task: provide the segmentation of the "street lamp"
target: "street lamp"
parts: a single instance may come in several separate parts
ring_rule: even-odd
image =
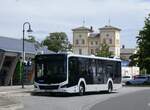
[[[32,32],[30,23],[29,22],[25,22],[23,25],[23,48],[22,59],[23,57],[22,69],[23,69],[21,82],[22,86],[23,89],[24,87],[24,68],[25,56],[24,47],[24,43],[25,29],[25,25],[28,24],[28,28],[27,32]]]

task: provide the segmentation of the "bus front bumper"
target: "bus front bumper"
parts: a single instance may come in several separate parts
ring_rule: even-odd
[[[57,89],[39,89],[41,88],[37,85],[35,85],[34,92],[53,92],[66,93],[78,93],[79,91],[77,86],[69,87],[67,88],[63,87],[65,88],[60,88],[60,87]]]

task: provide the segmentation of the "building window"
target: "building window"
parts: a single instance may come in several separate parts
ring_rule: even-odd
[[[106,43],[106,39],[104,37],[103,42],[104,43]]]
[[[91,54],[95,53],[94,52],[93,48],[92,50],[91,48]]]
[[[109,37],[109,34],[106,34],[107,37]]]
[[[100,51],[99,50],[97,47],[95,50],[96,53]]]
[[[112,44],[112,39],[109,39],[109,44]]]
[[[95,44],[98,45],[98,41],[95,41]]]
[[[83,38],[82,40],[82,44],[85,44],[85,42]]]
[[[91,41],[91,45],[93,45],[93,41]]]
[[[80,39],[82,36],[83,35],[79,35]]]
[[[117,44],[119,44],[119,40],[117,38],[116,43]]]
[[[82,54],[82,49],[79,49],[79,54]]]
[[[80,41],[76,40],[76,44],[79,44],[79,42]]]

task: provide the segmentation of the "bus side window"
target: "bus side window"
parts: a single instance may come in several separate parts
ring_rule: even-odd
[[[88,76],[90,80],[88,81],[92,84],[95,83],[96,71],[95,60],[93,59],[89,59],[89,65],[88,72]]]
[[[121,81],[121,76],[120,72],[121,74],[121,69],[119,68],[121,65],[120,61],[119,63],[118,61],[115,65],[115,70],[114,77],[115,81],[114,79],[115,83],[120,83]]]
[[[69,73],[71,74],[75,74],[75,68],[76,70],[75,61],[72,59],[70,59],[69,62]]]
[[[108,78],[113,78],[113,69],[112,65],[107,65],[106,68],[106,73]]]
[[[96,71],[97,69],[96,75],[97,79],[97,83],[101,84],[104,83],[104,77],[103,68],[102,61],[98,60],[97,63],[97,67]]]
[[[84,77],[83,76],[85,72],[85,65],[84,58],[79,58],[79,71],[80,77]]]
[[[79,72],[78,68],[79,70],[78,65],[78,59],[73,57],[70,57],[69,60],[69,66],[68,64],[69,68],[69,82],[72,84],[77,84],[78,80],[79,73],[77,72]]]
[[[88,72],[88,76],[91,77],[93,73],[92,68],[92,63],[90,58],[89,61],[89,65]]]

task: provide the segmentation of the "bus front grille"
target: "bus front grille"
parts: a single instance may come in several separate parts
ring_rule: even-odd
[[[59,85],[57,85],[45,86],[40,85],[39,88],[42,90],[51,90],[58,89]]]

